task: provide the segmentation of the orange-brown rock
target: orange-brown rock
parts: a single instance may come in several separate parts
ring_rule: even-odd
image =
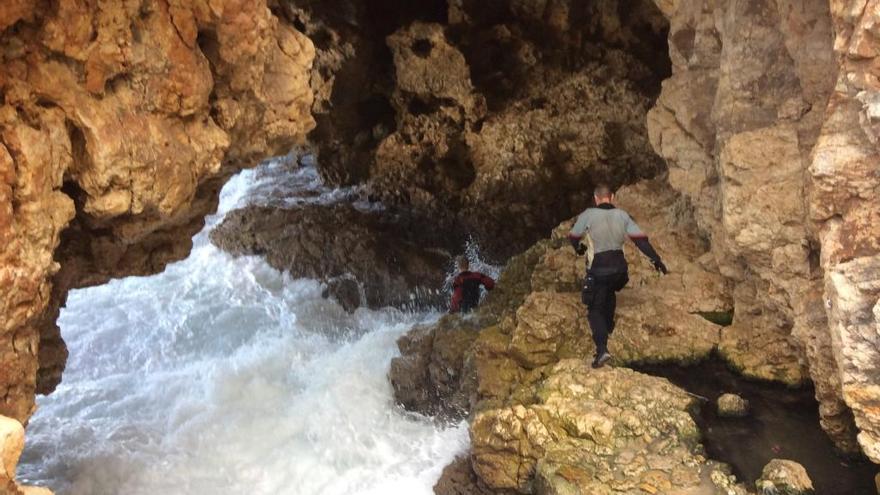
[[[0,371],[1,413],[25,423],[33,410],[34,391],[49,392],[58,382],[67,356],[54,320],[69,288],[100,283],[117,276],[154,273],[189,251],[191,237],[216,204],[216,194],[225,177],[265,156],[285,152],[315,125],[309,111],[313,98],[308,82],[314,49],[310,40],[274,16],[266,1],[234,0],[184,2],[152,0],[100,3],[76,1],[17,0],[0,5],[0,234]]]

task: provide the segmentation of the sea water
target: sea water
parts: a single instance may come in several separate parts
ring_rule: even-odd
[[[19,466],[19,479],[71,495],[136,494],[429,494],[443,467],[468,446],[466,424],[444,426],[401,410],[394,402],[386,374],[390,361],[398,352],[394,341],[414,324],[438,318],[436,313],[413,314],[392,309],[345,311],[334,301],[322,298],[322,285],[316,280],[293,279],[256,257],[234,258],[213,246],[206,235],[231,209],[254,203],[287,206],[338,201],[350,197],[354,191],[324,188],[313,167],[296,169],[279,159],[238,175],[223,188],[218,213],[207,218],[205,229],[195,237],[191,255],[155,276],[119,279],[102,286],[72,291],[58,321],[71,355],[61,384],[51,396],[38,398],[38,410],[28,425],[26,449]]]

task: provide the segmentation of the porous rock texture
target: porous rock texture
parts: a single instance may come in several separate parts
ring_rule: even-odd
[[[190,252],[191,236],[201,228],[204,216],[216,207],[218,189],[231,173],[268,155],[283,154],[315,125],[310,113],[313,96],[308,83],[314,49],[310,40],[272,14],[265,0],[168,1],[136,0],[115,2],[20,0],[0,4],[0,287],[0,413],[25,423],[34,410],[34,392],[48,393],[59,383],[67,354],[55,321],[68,289],[102,283],[113,277],[154,273]]]
[[[570,493],[609,494],[622,493],[690,493],[745,494],[746,490],[724,472],[723,468],[702,456],[698,429],[689,411],[697,401],[665,380],[645,375],[623,368],[592,370],[583,359],[567,359],[546,370],[546,377],[519,393],[525,401],[477,412],[471,425],[472,465],[477,476],[490,487],[522,493],[561,494]]]
[[[794,383],[809,376],[815,385],[823,426],[842,450],[858,451],[855,439],[858,424],[860,448],[875,462],[880,462],[880,418],[876,415],[880,396],[880,321],[878,273],[880,263],[880,205],[877,146],[878,142],[875,26],[879,14],[874,3],[858,0],[766,0],[726,2],[680,0],[658,3],[670,22],[669,51],[674,68],[647,120],[653,148],[667,161],[670,184],[694,204],[698,225],[708,236],[712,254],[722,274],[734,283],[734,324],[722,332],[721,353],[748,375]]]
[[[494,259],[503,259],[528,247],[564,218],[588,204],[590,185],[601,179],[624,183],[656,175],[664,166],[650,148],[644,117],[668,69],[665,59],[665,19],[650,1],[629,1],[622,16],[612,2],[457,1],[412,3],[387,0],[375,4],[349,1],[329,8],[320,2],[289,2],[289,16],[321,40],[313,81],[317,97],[315,109],[318,126],[312,137],[317,149],[322,173],[330,183],[367,182],[373,199],[431,214],[439,230],[472,236]]]
[[[367,182],[373,199],[432,213],[440,230],[472,235],[490,257],[503,258],[523,250],[559,221],[587,205],[590,186],[600,179],[616,186],[654,177],[664,178],[683,197],[678,204],[693,211],[697,238],[707,245],[700,264],[727,284],[725,311],[734,310],[733,324],[720,330],[718,352],[746,376],[795,384],[814,382],[823,426],[843,451],[863,451],[880,462],[880,422],[877,418],[878,346],[878,257],[877,94],[874,73],[876,7],[866,0],[658,0],[651,2],[566,1],[430,1],[421,5],[386,0],[370,6],[352,0],[328,7],[317,1],[287,2],[287,17],[320,42],[312,81],[318,127],[313,136],[325,178],[333,184]],[[535,366],[557,352],[550,338],[540,356],[520,356]],[[683,291],[682,299],[701,300]],[[545,303],[536,294],[533,306]]]

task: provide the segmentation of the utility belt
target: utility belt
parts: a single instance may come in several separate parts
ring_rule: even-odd
[[[629,280],[627,272],[608,275],[596,276],[588,272],[584,280],[583,286],[581,291],[582,301],[583,305],[591,306],[598,287],[602,286],[614,292],[619,291],[625,287]]]

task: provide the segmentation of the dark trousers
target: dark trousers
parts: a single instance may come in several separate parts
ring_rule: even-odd
[[[609,336],[613,331],[615,326],[616,292],[622,289],[628,281],[628,273],[595,276],[588,273],[584,289],[584,300],[588,309],[588,318],[597,352],[598,357],[607,351],[607,344]]]

